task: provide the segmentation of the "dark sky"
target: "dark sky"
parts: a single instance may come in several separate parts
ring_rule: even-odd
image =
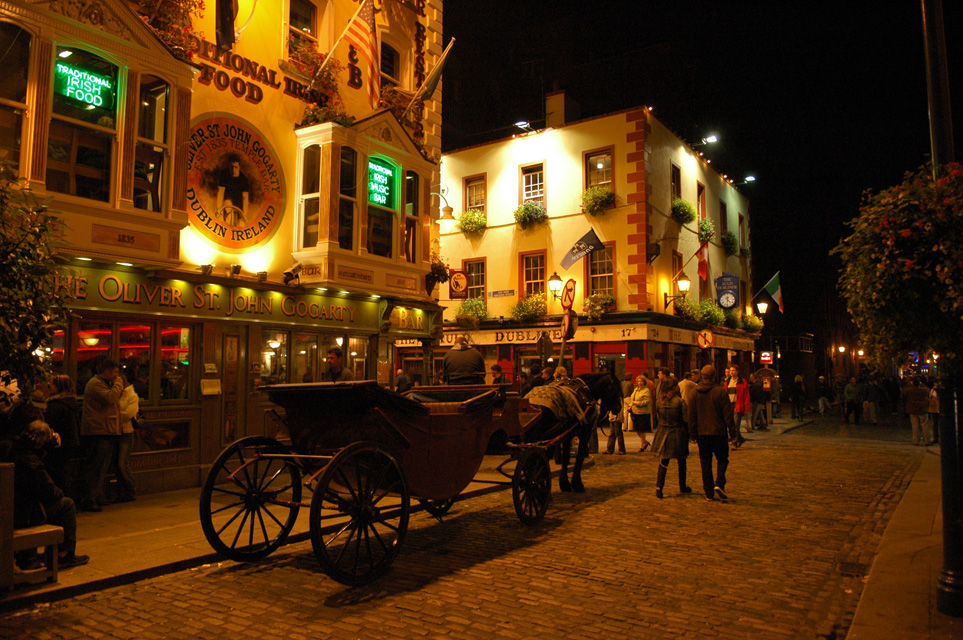
[[[742,188],[752,202],[750,210],[755,288],[761,287],[776,270],[781,270],[787,317],[795,331],[814,331],[835,278],[827,253],[847,230],[842,221],[855,217],[864,188],[880,189],[900,181],[904,172],[918,167],[929,158],[928,111],[920,2],[713,2],[597,0],[593,2],[530,0],[445,0],[445,39],[457,38],[444,78],[444,149],[449,150],[510,134],[513,121],[543,119],[542,94],[558,85],[579,102],[586,117],[640,105],[653,105],[656,117],[689,142],[713,131],[721,140],[707,152],[717,170],[738,177],[752,172],[759,180]],[[951,92],[954,104],[957,157],[963,149],[963,38],[963,3],[944,0]]]

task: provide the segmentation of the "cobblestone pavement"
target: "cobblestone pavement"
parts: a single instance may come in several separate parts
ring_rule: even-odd
[[[922,447],[861,438],[827,437],[819,424],[783,435],[751,442],[731,455],[727,503],[705,501],[699,492],[698,457],[689,456],[691,495],[678,494],[676,464],[670,466],[665,500],[656,500],[653,489],[658,462],[650,453],[598,457],[586,474],[587,494],[556,494],[542,525],[523,527],[514,514],[509,491],[459,502],[440,524],[422,512],[413,516],[405,546],[388,575],[367,588],[349,589],[323,575],[308,543],[292,544],[253,565],[222,562],[7,615],[0,623],[1,638],[304,638],[531,638],[544,636],[574,638],[683,638],[796,639],[845,637],[863,587],[863,577],[887,523],[922,456]]]

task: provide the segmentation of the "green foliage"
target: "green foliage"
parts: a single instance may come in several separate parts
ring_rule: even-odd
[[[597,293],[591,295],[586,298],[583,310],[591,320],[599,320],[603,314],[612,308],[616,301],[612,295]]]
[[[64,328],[66,320],[65,304],[69,298],[64,289],[56,287],[58,238],[64,231],[63,224],[53,212],[48,211],[46,201],[40,201],[27,189],[18,184],[14,171],[5,163],[0,169],[0,292],[0,345],[0,373],[18,380],[21,390],[49,374],[49,358],[36,352],[53,347],[54,331]]]
[[[701,322],[702,317],[700,308],[688,300],[688,298],[679,298],[673,302],[677,315],[690,321]]]
[[[701,317],[701,321],[710,326],[717,326],[723,324],[725,320],[725,311],[713,301],[708,299],[700,301],[699,310]]]
[[[594,216],[604,212],[607,208],[612,207],[615,203],[615,196],[614,191],[611,187],[605,186],[591,186],[582,195],[582,207],[584,211]]]
[[[671,211],[672,218],[681,225],[689,224],[695,220],[697,216],[697,211],[693,203],[680,197],[677,197],[672,200]]]
[[[472,234],[479,233],[487,228],[487,217],[485,213],[477,209],[468,209],[461,214],[458,221],[458,225],[462,232],[468,234]]]
[[[162,42],[164,42],[179,59],[190,61],[196,51],[196,43],[204,37],[203,32],[193,32],[192,16],[202,20],[205,7],[204,0],[141,0],[133,7],[140,17]]]
[[[455,315],[457,324],[463,328],[470,330],[477,330],[481,320],[487,319],[487,306],[484,298],[480,297],[466,299],[458,308]]]
[[[741,329],[743,326],[742,312],[732,309],[724,310],[724,325],[729,328],[734,329]]]
[[[759,333],[763,327],[763,319],[758,316],[743,316],[743,329],[748,332],[753,333]]]
[[[740,257],[746,259],[751,259],[751,251],[749,247],[743,245],[739,251]]]
[[[963,166],[955,162],[939,168],[938,179],[934,180],[928,167],[906,174],[902,183],[877,193],[865,192],[858,216],[848,223],[854,232],[832,250],[843,262],[839,289],[859,330],[862,344],[876,363],[884,363],[909,351],[933,349],[945,358],[963,356],[963,255]]]
[[[707,218],[699,221],[698,226],[698,235],[700,242],[704,243],[710,240],[715,234],[715,226],[713,221]]]
[[[548,217],[545,209],[539,203],[532,201],[528,201],[517,208],[514,213],[515,221],[524,229],[531,225],[546,221]]]
[[[539,319],[543,317],[547,314],[547,305],[544,296],[540,294],[534,294],[520,300],[510,308],[510,313],[515,320],[522,321],[531,321]]]
[[[726,231],[721,236],[721,243],[725,251],[726,257],[736,255],[739,251],[738,239],[734,233],[730,231]]]

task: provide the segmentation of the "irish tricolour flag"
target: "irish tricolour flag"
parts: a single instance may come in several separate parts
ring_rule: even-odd
[[[777,272],[764,287],[764,289],[778,305],[781,313],[784,313],[781,287],[780,282],[780,272]]]

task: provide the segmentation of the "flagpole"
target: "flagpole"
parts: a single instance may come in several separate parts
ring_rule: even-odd
[[[335,51],[337,47],[346,35],[349,29],[360,13],[365,4],[368,0],[362,0],[358,8],[352,17],[347,23],[346,26],[341,34],[329,51],[322,63],[317,70],[308,86],[308,91],[312,90],[318,78]]]
[[[762,290],[765,290],[769,285],[770,284],[779,277],[780,271],[777,271],[774,275],[762,288]]]
[[[439,58],[438,61],[432,69],[432,71],[426,75],[426,79],[419,88],[398,120],[403,121],[405,116],[410,110],[417,99],[423,92],[428,83],[428,80],[436,69],[444,62],[445,58],[453,45],[455,41],[455,38],[451,38],[449,43]]]
[[[709,241],[704,242],[706,243],[701,244],[699,248],[682,266],[679,271],[672,279],[674,282],[684,271],[685,266],[694,258],[698,256],[709,243]]]

